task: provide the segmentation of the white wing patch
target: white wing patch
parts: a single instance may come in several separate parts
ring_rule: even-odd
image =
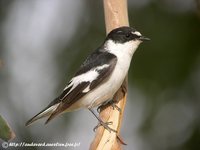
[[[86,93],[90,91],[90,85],[89,85],[81,92]]]
[[[79,75],[72,78],[70,82],[72,82],[67,86],[66,86],[64,90],[65,90],[70,87],[72,86],[72,87],[68,93],[66,94],[68,94],[80,84],[80,83],[85,82],[90,82],[90,83],[95,80],[96,80],[99,75],[99,72],[97,72],[105,68],[109,67],[109,64],[104,64],[104,65],[96,67],[84,73]],[[89,91],[90,91],[90,84],[81,92],[85,93]]]

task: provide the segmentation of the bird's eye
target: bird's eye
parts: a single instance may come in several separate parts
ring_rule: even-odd
[[[130,36],[129,32],[127,35],[126,33],[126,38],[129,38]]]

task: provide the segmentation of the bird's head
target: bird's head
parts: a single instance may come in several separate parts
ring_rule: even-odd
[[[142,36],[142,34],[135,29],[130,27],[122,26],[124,27],[120,27],[113,30],[107,35],[105,43],[106,47],[106,49],[112,53],[116,53],[118,51],[127,51],[132,54],[137,48],[141,42],[145,41],[149,41],[150,39],[144,36]]]
[[[120,27],[113,30],[108,34],[106,40],[111,40],[115,42],[116,43],[120,43],[122,44],[130,41],[141,42],[145,41],[149,41],[150,39],[141,35],[142,34],[135,29],[130,27],[122,26],[124,27]]]

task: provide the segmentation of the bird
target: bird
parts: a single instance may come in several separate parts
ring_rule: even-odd
[[[114,29],[107,35],[103,43],[87,57],[78,70],[58,97],[57,97],[45,108],[37,114],[34,117],[27,121],[25,125],[28,126],[37,120],[43,118],[48,117],[45,123],[46,124],[58,115],[66,112],[70,112],[81,108],[85,108],[92,112],[99,122],[104,128],[110,131],[116,131],[108,126],[111,123],[102,121],[100,117],[95,114],[94,109],[95,107],[99,107],[104,104],[111,101],[114,95],[121,86],[128,72],[133,55],[136,50],[140,44],[144,41],[149,41],[150,39],[144,36],[138,31],[134,28],[126,26],[122,26]]]

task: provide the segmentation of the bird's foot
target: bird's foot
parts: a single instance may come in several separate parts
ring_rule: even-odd
[[[116,105],[115,101],[111,100],[108,102],[104,103],[97,108],[97,112],[100,113],[100,111],[105,109],[106,108],[110,106],[112,106],[113,110],[116,109],[120,112],[121,112],[121,108],[120,108]]]
[[[96,126],[95,127],[93,130],[94,131],[96,131],[97,128],[101,126],[102,126],[111,133],[112,132],[118,133],[117,132],[117,131],[109,127],[109,125],[112,125],[113,124],[112,120],[111,122],[107,122],[99,121],[99,124]]]
[[[91,111],[89,112],[92,112],[93,115],[98,119],[99,123],[93,130],[95,131],[99,126],[102,126],[110,132],[112,131],[116,133],[117,133],[117,131],[109,127],[109,125],[112,125],[113,124],[112,120],[111,122],[104,122],[100,117],[96,115],[94,111],[91,109],[93,108],[87,108]]]
[[[121,114],[121,108],[116,105],[117,104],[113,102],[111,105],[114,111],[114,109],[117,109]]]

